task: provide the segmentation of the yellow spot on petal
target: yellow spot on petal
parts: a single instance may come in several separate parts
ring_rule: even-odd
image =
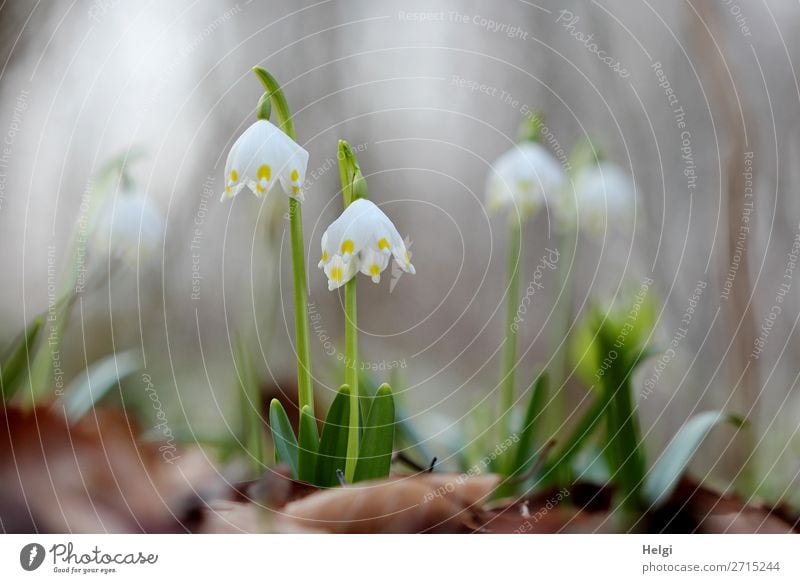
[[[236,169],[232,169],[230,174],[230,178],[233,183],[234,181],[234,183],[238,181],[238,171],[237,173]]]
[[[380,273],[380,267],[376,264],[372,264],[370,267],[370,272],[371,276],[378,276]]]
[[[344,254],[352,254],[354,250],[354,243],[352,240],[348,239],[344,241],[343,242],[341,246],[341,253]]]
[[[225,191],[228,194],[232,192],[232,188],[230,186],[226,186]]]
[[[407,266],[408,265],[410,264],[410,257],[408,252],[407,249],[404,253],[404,260]]]
[[[265,192],[265,189],[258,183],[256,183],[256,192],[260,194],[261,193]]]
[[[388,241],[385,237],[379,240],[378,245],[379,250],[384,251],[382,250],[387,250],[391,247]]]
[[[260,180],[264,179],[268,181],[271,179],[271,167],[267,164],[263,164],[258,168],[257,173],[257,178]]]
[[[297,169],[293,169],[290,177],[293,182],[295,182],[299,180],[299,173]]]
[[[323,251],[322,254],[321,259],[324,263],[325,262],[328,260],[328,256],[327,251]]]
[[[341,267],[336,266],[338,267],[333,267],[331,270],[330,278],[335,282],[339,282],[341,280],[342,276],[342,271]]]
[[[296,186],[292,186],[292,191],[295,196],[300,194],[300,187]]]

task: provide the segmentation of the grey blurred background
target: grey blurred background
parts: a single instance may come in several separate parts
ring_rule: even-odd
[[[666,345],[679,328],[698,280],[707,284],[675,358],[662,370],[654,391],[640,402],[649,447],[656,452],[692,412],[723,407],[748,415],[751,443],[759,444],[750,466],[760,494],[772,499],[795,495],[800,467],[797,324],[800,284],[783,277],[800,218],[798,155],[800,95],[794,64],[800,52],[800,10],[795,2],[694,1],[500,2],[232,1],[127,2],[114,0],[38,3],[9,0],[0,9],[1,240],[0,324],[7,340],[47,304],[48,249],[60,272],[69,266],[68,244],[88,182],[110,158],[139,150],[130,174],[167,218],[163,252],[83,296],[66,335],[65,367],[70,376],[113,349],[142,348],[164,403],[169,403],[173,422],[194,436],[225,432],[235,413],[231,338],[240,333],[257,358],[264,377],[288,388],[294,370],[288,225],[281,217],[284,201],[260,200],[248,195],[220,204],[225,156],[234,139],[251,123],[261,88],[249,69],[258,63],[281,79],[293,111],[300,143],[311,152],[304,215],[311,299],[325,333],[336,341],[342,337],[341,299],[316,268],[321,233],[341,208],[334,159],[339,137],[357,146],[371,193],[410,240],[417,275],[374,286],[364,279],[359,290],[363,359],[379,368],[398,360],[404,399],[425,433],[439,435],[497,387],[505,285],[505,221],[485,214],[483,192],[488,165],[514,143],[526,109],[542,110],[554,138],[567,152],[585,135],[634,175],[638,190],[635,230],[623,236],[579,240],[575,264],[575,310],[650,276],[660,310],[657,340]],[[520,333],[519,389],[552,356],[552,308],[560,289],[554,272],[530,309]],[[723,486],[743,478],[739,469],[751,453],[723,429],[705,447],[698,467]],[[546,211],[526,225],[524,257],[529,274],[554,238]],[[313,333],[314,369],[320,393],[339,384],[338,362]],[[783,282],[791,285],[759,359],[750,355]],[[752,151],[754,208],[746,211],[744,160]],[[685,113],[685,128],[678,127],[659,69]],[[617,74],[592,51],[592,42],[628,74]],[[201,274],[199,298],[192,298],[193,264]],[[572,380],[567,390],[577,404],[585,389]],[[696,183],[686,179],[688,137]],[[737,239],[747,211],[751,228],[743,240]],[[654,375],[655,360],[639,372],[643,378]],[[728,295],[723,289],[733,264],[735,275]]]

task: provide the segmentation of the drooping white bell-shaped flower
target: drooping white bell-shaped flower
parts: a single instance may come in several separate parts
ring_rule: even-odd
[[[521,215],[527,216],[533,213],[547,200],[554,202],[565,182],[566,176],[559,162],[540,143],[528,141],[519,144],[505,153],[492,165],[487,181],[487,205],[490,211],[509,209],[517,209]]]
[[[155,255],[161,248],[163,237],[163,219],[161,214],[147,199],[143,193],[133,192],[123,192],[107,202],[98,219],[93,234],[94,248],[120,258],[130,265],[135,265],[138,259],[145,259]]]
[[[603,234],[607,220],[610,227],[627,226],[633,218],[635,199],[635,187],[632,177],[619,165],[606,161],[602,161],[597,164],[588,164],[577,171],[574,180],[574,193],[566,192],[560,206],[561,220],[571,224],[578,220],[580,221],[580,228],[594,235]]]
[[[380,282],[380,275],[387,268],[391,255],[403,271],[414,274],[415,270],[410,261],[410,256],[403,240],[392,222],[378,206],[366,199],[355,199],[328,228],[324,233],[321,240],[322,256],[318,266],[323,269],[328,279],[329,290],[336,289],[354,277],[358,271],[369,276],[375,284]]]
[[[235,197],[246,186],[257,196],[269,192],[278,182],[286,194],[301,201],[303,200],[302,191],[309,156],[308,152],[268,120],[260,119],[253,124],[236,140],[229,153],[225,168],[225,189],[222,199]]]

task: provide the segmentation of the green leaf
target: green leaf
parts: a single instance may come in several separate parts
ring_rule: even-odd
[[[67,417],[71,423],[76,422],[95,406],[113,387],[118,386],[123,378],[141,369],[142,361],[137,351],[131,350],[125,352],[111,354],[94,363],[71,382],[64,390],[64,406]]]
[[[298,478],[298,445],[288,417],[282,405],[277,399],[273,399],[270,404],[270,409],[269,413],[270,421],[270,427],[273,439],[277,460],[289,465],[294,478]]]
[[[744,423],[742,419],[735,415],[717,411],[710,411],[697,415],[684,424],[670,442],[647,476],[643,490],[643,494],[646,501],[653,506],[657,506],[665,502],[671,495],[677,482],[685,470],[689,462],[709,432],[717,425],[724,422],[729,422],[739,427]]]
[[[310,405],[304,405],[300,412],[298,435],[298,479],[308,483],[315,483],[317,462],[319,445],[319,437],[317,425],[317,421],[313,413]]]
[[[588,364],[591,368],[583,368],[582,375],[585,380],[599,385],[601,397],[597,405],[590,410],[591,418],[585,420],[587,426],[579,427],[580,431],[595,427],[600,418],[604,418],[606,431],[603,451],[614,483],[625,505],[635,507],[641,502],[640,490],[645,478],[645,465],[641,444],[638,415],[633,399],[631,379],[634,369],[644,358],[647,353],[644,346],[646,336],[652,328],[651,303],[646,301],[647,297],[640,294],[638,302],[633,298],[626,310],[612,309],[604,313],[592,308],[587,316],[581,333],[576,335],[579,339],[577,356],[582,360],[579,366]]]
[[[350,388],[343,384],[329,409],[322,431],[318,453],[316,480],[317,485],[323,487],[333,487],[340,483],[336,474],[337,469],[344,471],[346,459],[348,438]]]
[[[366,419],[364,433],[361,441],[358,460],[354,476],[354,482],[386,477],[389,473],[394,440],[395,410],[393,397],[389,385],[384,383],[377,391]]]
[[[395,430],[397,443],[402,445],[402,449],[407,455],[412,451],[417,451],[416,459],[420,460],[426,465],[434,456],[426,440],[417,430],[406,407],[404,407],[401,395],[395,394],[394,398],[395,412]],[[378,385],[373,376],[368,371],[363,371],[359,378],[359,394],[362,406],[361,412],[364,417],[368,414],[372,399],[377,391]],[[397,374],[398,368],[392,369],[394,379],[390,384],[396,392],[398,388]]]
[[[551,462],[547,464],[545,473],[551,481],[558,477],[561,469],[567,467],[571,462],[582,450],[599,425],[609,406],[610,395],[601,389],[595,387],[592,391],[598,394],[590,408],[586,411],[560,449],[556,451]]]
[[[548,378],[545,372],[541,372],[534,380],[529,390],[530,396],[521,427],[515,434],[518,438],[516,444],[500,456],[502,473],[510,478],[499,485],[494,494],[495,498],[499,499],[515,495],[526,489],[534,481],[529,477],[522,478],[529,470],[537,456],[541,455],[536,434],[539,429],[546,414],[544,410],[548,389]]]
[[[0,365],[0,387],[2,391],[3,401],[9,401],[21,386],[28,368],[29,356],[43,325],[43,316],[34,319],[28,327],[20,341],[10,349],[8,355]]]
[[[604,382],[607,386],[603,389],[611,393],[610,403],[606,417],[606,440],[605,451],[609,453],[609,467],[614,482],[623,496],[623,503],[627,506],[636,506],[640,501],[639,492],[645,478],[645,464],[641,449],[641,435],[639,430],[638,413],[634,407],[630,380],[629,376],[618,384],[608,377]]]
[[[548,391],[548,378],[546,373],[541,373],[532,384],[530,398],[521,429],[519,433],[519,441],[517,445],[512,465],[507,474],[511,476],[524,474],[533,462],[537,451],[536,429],[541,425],[536,423],[536,419],[542,414]]]
[[[645,478],[645,463],[641,448],[641,434],[639,428],[638,413],[634,404],[631,377],[636,359],[634,355],[642,349],[637,343],[631,344],[622,332],[623,328],[608,318],[597,330],[597,343],[603,357],[603,371],[599,379],[602,392],[607,395],[608,407],[605,414],[606,430],[603,450],[606,456],[612,479],[622,503],[627,507],[637,507],[641,501],[640,490]]]

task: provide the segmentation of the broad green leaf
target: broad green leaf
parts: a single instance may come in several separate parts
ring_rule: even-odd
[[[322,431],[318,454],[316,478],[316,485],[323,487],[332,487],[338,485],[339,481],[336,473],[337,469],[344,471],[347,451],[349,415],[350,388],[343,384],[330,407]]]
[[[288,417],[282,405],[277,399],[273,399],[270,404],[270,409],[269,413],[270,421],[270,427],[273,439],[277,459],[289,465],[294,478],[298,478],[298,445]]]
[[[603,448],[612,478],[622,502],[625,506],[636,507],[640,501],[639,492],[645,477],[645,466],[641,448],[641,434],[639,429],[638,414],[633,401],[631,378],[636,353],[640,351],[639,345],[620,333],[624,329],[612,320],[608,320],[598,327],[597,340],[603,359],[603,371],[599,378],[602,392],[606,394],[609,405],[605,414],[606,433]]]
[[[394,439],[395,410],[393,397],[390,387],[384,383],[377,391],[366,419],[364,431],[360,446],[359,457],[354,476],[354,482],[386,477],[389,473]]]
[[[717,411],[710,411],[697,415],[684,424],[670,442],[647,476],[643,490],[643,494],[646,501],[653,506],[658,506],[666,501],[672,493],[677,482],[684,472],[689,462],[709,432],[717,425],[724,422],[729,422],[737,426],[743,425],[743,420],[735,415]]]
[[[639,491],[645,479],[645,466],[641,448],[641,437],[638,421],[638,413],[633,405],[632,390],[629,378],[621,382],[615,387],[616,382],[610,376],[605,382],[608,386],[604,389],[612,394],[606,417],[606,443],[604,449],[609,455],[609,468],[614,482],[618,487],[625,505],[636,506],[639,502]]]
[[[8,402],[18,390],[26,376],[30,360],[29,356],[33,351],[33,347],[43,326],[43,318],[39,316],[33,320],[18,343],[10,349],[8,355],[0,365],[0,385],[4,402]]]
[[[315,483],[316,478],[317,456],[320,438],[318,433],[317,422],[310,405],[304,405],[300,412],[298,435],[298,479],[308,483]]]
[[[407,408],[403,406],[401,395],[394,394],[395,414],[395,430],[398,447],[402,446],[406,454],[415,449],[418,454],[414,458],[420,461],[422,465],[427,465],[434,457],[426,439],[418,432],[408,413]],[[378,386],[373,376],[367,372],[362,372],[359,383],[362,408],[362,415],[367,416],[369,408],[364,408],[365,403],[370,404],[372,397],[377,392]],[[391,385],[396,393],[398,389],[397,380]],[[398,371],[395,367],[392,371]],[[392,376],[397,377],[396,373]]]
[[[94,363],[77,377],[65,388],[63,400],[67,417],[71,423],[77,422],[88,412],[114,387],[118,386],[122,379],[141,369],[142,361],[137,350],[130,350],[125,352],[109,355]]]

